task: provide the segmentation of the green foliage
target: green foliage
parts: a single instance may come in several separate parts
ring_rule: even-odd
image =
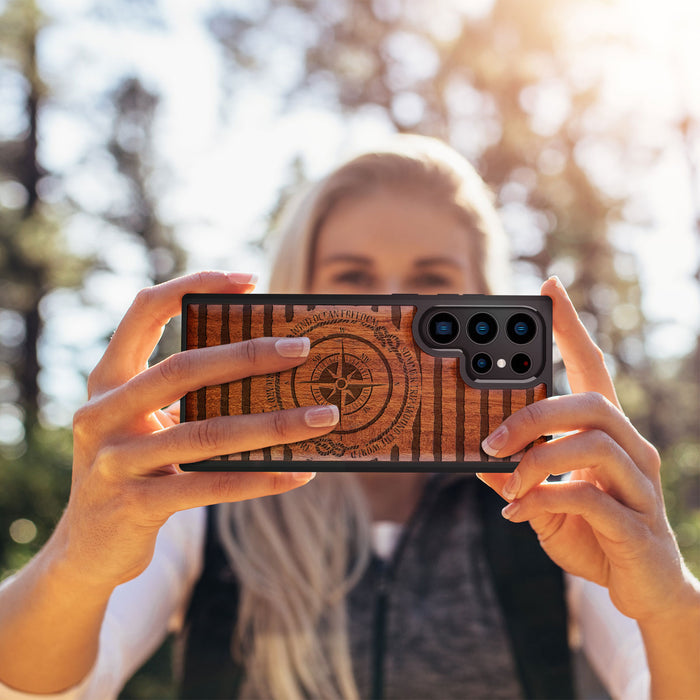
[[[693,353],[679,362],[669,381],[663,374],[659,381],[663,386],[664,401],[655,401],[649,412],[655,424],[653,431],[664,442],[659,445],[662,456],[662,480],[668,514],[684,558],[692,572],[700,579],[700,339]]]
[[[22,567],[39,549],[48,538],[58,521],[67,501],[71,483],[72,439],[70,431],[66,429],[47,429],[34,422],[33,428],[22,443],[0,452],[0,577],[4,578],[9,573]],[[28,520],[36,529],[36,534],[28,542],[16,541],[9,534],[14,531],[13,524],[20,520]],[[28,536],[33,532],[29,525]]]

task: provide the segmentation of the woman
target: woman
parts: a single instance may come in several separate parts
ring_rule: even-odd
[[[185,693],[202,691],[209,657],[232,662],[230,697],[356,697],[382,693],[387,697],[515,697],[533,692],[521,670],[528,646],[518,643],[507,601],[495,591],[500,581],[483,540],[498,528],[466,506],[486,502],[488,490],[466,475],[447,483],[424,474],[319,475],[303,474],[180,473],[176,463],[321,435],[332,430],[338,416],[333,407],[300,408],[273,415],[222,418],[178,427],[175,411],[160,411],[187,391],[210,384],[287,369],[304,362],[307,344],[269,339],[177,355],[150,369],[146,363],[166,321],[177,313],[182,293],[252,291],[250,277],[206,272],[142,291],[126,315],[89,380],[89,403],[76,414],[73,485],[67,510],[43,551],[0,590],[0,678],[8,687],[41,694],[74,687],[61,697],[111,697],[163,637],[168,621],[187,611],[188,643],[183,652]],[[659,456],[623,416],[601,354],[586,333],[560,284],[553,278],[542,286],[554,303],[554,331],[573,393],[516,412],[484,442],[484,450],[500,457],[515,453],[541,434],[572,433],[529,451],[513,475],[482,474],[483,481],[509,501],[504,517],[520,522],[529,521],[548,556],[571,575],[571,591],[578,591],[579,622],[590,647],[614,652],[615,639],[643,638],[654,697],[699,696],[700,587],[683,565],[665,515],[659,479]],[[454,152],[431,140],[408,139],[390,153],[359,158],[332,174],[305,198],[284,233],[272,278],[271,291],[421,293],[497,291],[500,230],[480,179]],[[453,558],[459,579],[443,578],[432,553],[469,544],[469,558]],[[417,564],[383,592],[381,556],[392,566],[409,554]],[[608,673],[609,689],[616,694],[639,692],[640,675]],[[534,622],[556,604],[556,585],[546,589]],[[514,566],[510,590],[526,587],[529,577]],[[575,471],[569,483],[543,484],[545,476]],[[615,606],[592,585],[579,576],[606,587]],[[419,545],[419,533],[446,532]],[[365,597],[394,606],[369,609]],[[438,524],[447,502],[460,503]],[[204,513],[199,505],[234,502]],[[380,621],[382,636],[367,632]],[[543,586],[557,578],[546,573]]]

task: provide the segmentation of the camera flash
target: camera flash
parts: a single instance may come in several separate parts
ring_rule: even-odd
[[[498,359],[496,363],[499,368],[503,368],[506,366],[506,362],[505,359],[501,358],[499,359]]]

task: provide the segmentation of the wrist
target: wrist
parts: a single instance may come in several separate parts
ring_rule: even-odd
[[[638,621],[644,643],[651,680],[651,698],[700,698],[700,669],[697,664],[700,653],[700,583],[684,568],[684,584],[664,608],[652,615]]]
[[[691,624],[697,624],[700,630],[700,584],[683,563],[683,582],[675,596],[662,608],[652,614],[637,620],[641,631],[644,635],[645,630],[658,630],[664,628],[679,629],[679,625],[685,626]]]
[[[73,562],[70,558],[51,555],[44,564],[47,580],[51,581],[51,587],[61,591],[66,598],[75,598],[81,605],[92,604],[99,606],[106,604],[118,582],[114,582],[87,576],[81,566]]]
[[[53,583],[64,591],[75,591],[91,600],[102,601],[107,601],[120,581],[113,581],[106,577],[89,575],[92,568],[90,561],[85,561],[84,548],[78,547],[71,541],[69,525],[65,513],[48,542],[37,557],[38,563]]]

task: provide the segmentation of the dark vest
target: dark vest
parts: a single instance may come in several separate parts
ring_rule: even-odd
[[[525,698],[574,698],[573,679],[567,636],[567,614],[562,571],[543,552],[529,523],[512,524],[501,517],[502,499],[489,488],[478,483],[478,500],[482,529],[483,549],[505,624],[517,671]],[[231,634],[237,619],[238,585],[218,538],[213,507],[208,507],[203,572],[194,589],[177,649],[176,667],[180,683],[180,698],[198,700],[237,697],[244,677],[244,669],[232,661],[230,650]]]

